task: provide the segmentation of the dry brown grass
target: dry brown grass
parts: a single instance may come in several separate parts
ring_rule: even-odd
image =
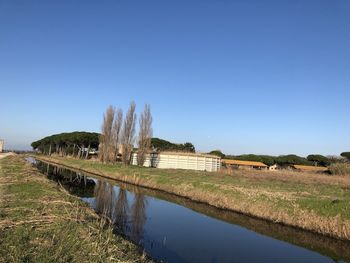
[[[316,172],[323,173],[328,172],[328,168],[326,167],[317,166],[305,165],[293,165],[294,168],[303,172]]]
[[[97,163],[59,158],[39,157],[42,159],[82,170],[87,172],[91,172],[104,177],[163,191],[221,208],[231,210],[252,216],[300,228],[321,234],[347,240],[350,240],[350,225],[349,196],[350,178],[314,173],[305,173],[293,171],[278,171],[234,170],[232,174],[202,172],[181,170],[170,170],[104,165]]]
[[[325,173],[311,172],[305,172],[293,170],[263,171],[265,170],[234,170],[234,172],[229,170],[225,172],[228,174],[243,176],[249,178],[254,178],[254,180],[273,180],[285,182],[292,182],[310,184],[340,185],[344,187],[350,187],[350,177],[346,177],[338,175],[332,175]]]
[[[348,163],[334,163],[336,164],[332,164],[329,168],[331,173],[334,175],[347,176],[350,180],[350,164]]]

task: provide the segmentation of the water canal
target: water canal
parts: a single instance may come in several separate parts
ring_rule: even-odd
[[[78,171],[71,170],[28,158],[28,160],[50,179],[59,182],[71,193],[79,197],[86,202],[99,214],[110,218],[116,233],[120,233],[133,242],[139,245],[149,255],[157,261],[168,262],[350,262],[350,243],[279,225],[195,202],[169,194],[102,178]]]

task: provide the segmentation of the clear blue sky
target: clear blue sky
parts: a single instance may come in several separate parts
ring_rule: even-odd
[[[154,120],[154,135],[175,142],[192,141],[200,152],[218,149],[231,154],[251,153],[278,154],[294,153],[304,155],[309,153],[336,154],[350,149],[349,131],[350,127],[350,1],[322,0],[228,1],[189,1],[96,1],[34,1],[0,0],[0,137],[5,138],[8,148],[27,149],[32,141],[54,133],[79,130],[100,131],[103,111],[110,104],[126,108],[131,100],[136,100],[139,112],[145,103],[151,103]]]

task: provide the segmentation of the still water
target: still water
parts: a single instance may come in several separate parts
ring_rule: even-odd
[[[350,262],[350,243],[329,238],[252,218],[232,212],[226,211],[161,192],[121,183],[84,173],[63,168],[29,158],[27,159],[49,178],[61,183],[69,192],[79,197],[86,202],[99,214],[110,218],[115,232],[123,235],[135,243],[156,261],[169,262],[325,262]]]

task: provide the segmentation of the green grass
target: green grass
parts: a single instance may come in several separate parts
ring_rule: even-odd
[[[162,190],[190,198],[197,201],[201,201],[222,208],[230,209],[271,220],[277,221],[337,237],[346,238],[350,235],[348,228],[333,230],[334,224],[350,225],[350,178],[344,178],[322,174],[293,173],[289,172],[234,171],[233,174],[215,173],[185,170],[160,169],[108,164],[103,164],[96,161],[89,161],[70,158],[39,156],[41,158],[79,169],[92,172],[101,175],[133,183],[136,176],[137,184]]]
[[[148,262],[136,246],[119,236],[114,235],[110,226],[99,218],[88,206],[77,198],[66,193],[63,189],[53,182],[48,180],[23,160],[23,156],[6,157],[0,160],[0,262],[133,262]]]

